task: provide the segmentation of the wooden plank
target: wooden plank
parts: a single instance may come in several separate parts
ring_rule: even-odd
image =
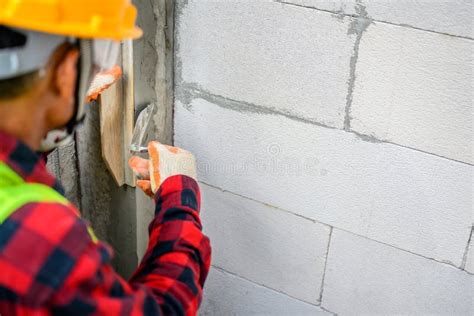
[[[122,82],[120,78],[116,83],[103,92],[99,99],[100,113],[100,123],[101,145],[102,155],[108,169],[119,186],[121,186],[125,183],[124,162],[123,154],[124,150],[123,145],[123,119],[122,115],[123,111]]]
[[[123,73],[122,77],[113,85],[100,95],[100,125],[102,156],[107,166],[113,177],[119,186],[126,184],[133,187],[135,186],[135,178],[127,163],[131,155],[129,149],[134,127],[134,93],[133,70],[133,46],[131,41],[125,41],[122,45],[120,61]]]
[[[123,149],[124,165],[124,183],[135,188],[135,177],[132,171],[128,166],[128,160],[132,157],[129,148],[132,139],[134,126],[135,114],[135,105],[134,96],[135,92],[134,83],[134,71],[133,48],[133,44],[130,39],[122,44],[122,56],[123,84],[124,88],[123,95],[124,106],[123,113],[123,141],[124,145]]]

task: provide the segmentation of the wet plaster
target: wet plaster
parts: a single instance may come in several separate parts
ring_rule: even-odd
[[[136,231],[135,188],[118,187],[109,172],[102,158],[99,122],[99,109],[97,104],[93,104],[88,108],[85,123],[77,133],[77,156],[80,173],[79,179],[81,194],[81,210],[84,217],[89,220],[98,238],[109,243],[115,249],[115,256],[113,264],[117,271],[125,277],[129,277],[138,261],[136,254]]]
[[[346,98],[346,102],[344,124],[344,130],[349,131],[351,128],[350,124],[351,118],[351,109],[353,98],[353,93],[356,82],[356,67],[358,59],[360,43],[364,33],[372,22],[367,13],[366,8],[362,5],[360,0],[357,0],[356,10],[358,17],[353,18],[353,20],[349,27],[348,31],[348,35],[356,36],[353,52],[350,61],[350,76],[348,82],[348,90]]]

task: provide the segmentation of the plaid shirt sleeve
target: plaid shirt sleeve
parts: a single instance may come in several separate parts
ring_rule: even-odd
[[[110,264],[112,252],[108,245],[93,240],[88,233],[89,228],[86,222],[76,216],[74,208],[58,204],[44,203],[29,204],[14,213],[4,222],[0,239],[1,254],[0,259],[0,315],[192,315],[196,314],[201,300],[202,290],[210,264],[210,244],[208,238],[202,234],[198,211],[200,207],[200,197],[198,185],[193,179],[183,176],[175,176],[165,181],[156,196],[156,215],[149,227],[150,241],[146,254],[137,270],[128,283],[115,273]]]

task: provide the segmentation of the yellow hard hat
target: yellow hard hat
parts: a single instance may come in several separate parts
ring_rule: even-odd
[[[142,30],[135,25],[137,15],[137,11],[134,5],[128,0],[0,0],[0,25],[3,25],[47,33],[84,38],[96,39],[97,38],[119,40],[140,38],[142,34]]]

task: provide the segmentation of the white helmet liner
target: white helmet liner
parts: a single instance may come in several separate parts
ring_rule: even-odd
[[[4,49],[0,49],[0,80],[4,80],[14,78],[44,68],[55,50],[62,44],[68,40],[67,37],[32,31],[12,28],[15,31],[25,35],[26,37],[26,43],[24,46]]]

